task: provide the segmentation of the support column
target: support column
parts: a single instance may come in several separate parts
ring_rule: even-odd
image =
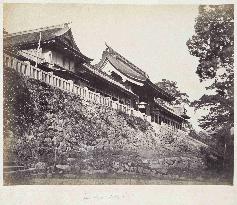
[[[160,124],[160,117],[158,113],[157,116],[157,124]]]
[[[53,85],[53,72],[49,72],[48,75],[48,84]]]
[[[17,72],[17,59],[14,58],[12,68],[16,70]]]
[[[84,87],[84,96],[85,100],[89,100],[89,92],[87,91],[89,91],[87,87]]]
[[[70,86],[69,90],[72,92],[73,92],[74,84],[72,80],[68,80]]]
[[[151,114],[151,110],[150,112],[151,109],[149,104],[147,102],[146,109],[145,107],[146,111],[145,112],[147,116],[150,116]]]
[[[60,82],[60,87],[63,91],[64,88],[63,83],[64,85],[64,80],[65,79],[61,78],[60,79],[61,84]],[[78,94],[77,92],[76,94]]]
[[[39,80],[43,81],[42,80],[42,70],[40,68],[39,73]]]
[[[158,115],[156,114],[154,114],[155,123],[159,124],[158,123]]]
[[[26,65],[27,63],[26,70],[25,76],[26,74],[26,76],[30,76],[30,62],[29,61],[25,61]]]

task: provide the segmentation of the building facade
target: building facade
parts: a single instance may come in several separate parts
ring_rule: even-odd
[[[39,29],[10,34],[5,32],[4,35],[4,53],[17,59],[24,62],[28,62],[32,66],[43,71],[42,72],[40,79],[46,82],[50,82],[50,75],[46,75],[49,73],[53,76],[57,76],[60,79],[68,80],[74,85],[85,88],[89,91],[109,100],[111,108],[114,102],[118,106],[126,108],[125,111],[131,110],[130,114],[134,114],[132,111],[138,112],[145,116],[150,122],[158,124],[166,124],[174,129],[182,129],[189,118],[186,114],[186,110],[182,107],[172,107],[171,104],[175,97],[151,82],[147,74],[109,46],[107,44],[105,50],[102,55],[101,61],[93,66],[92,59],[82,54],[74,40],[71,29],[68,24],[63,24]],[[57,87],[62,87],[63,80],[56,82]],[[44,77],[42,76],[48,76],[48,81]]]

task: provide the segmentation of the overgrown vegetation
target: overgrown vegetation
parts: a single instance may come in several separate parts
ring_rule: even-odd
[[[40,81],[25,78],[15,71],[7,68],[4,68],[4,79],[5,83],[4,92],[4,160],[9,160],[14,161],[27,167],[35,167],[38,169],[45,169],[49,174],[54,172],[56,166],[68,173],[80,174],[94,170],[102,170],[103,173],[130,173],[145,174],[155,177],[169,174],[169,171],[176,169],[177,172],[183,173],[183,169],[189,170],[189,168],[203,170],[207,167],[203,162],[203,156],[200,151],[200,147],[192,144],[187,138],[179,136],[155,133],[152,126],[148,122],[136,117],[130,116],[103,106],[84,101],[78,96],[52,87]]]

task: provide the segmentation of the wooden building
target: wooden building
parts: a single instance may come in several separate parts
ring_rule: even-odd
[[[106,48],[102,55],[102,59],[99,63],[95,65],[97,69],[101,70],[109,75],[114,79],[126,87],[132,90],[138,97],[137,101],[133,102],[133,106],[137,109],[149,116],[151,116],[151,121],[159,124],[164,123],[174,127],[180,129],[189,117],[186,114],[186,110],[182,107],[172,107],[171,102],[176,98],[170,94],[156,85],[150,81],[149,76],[142,70],[136,66],[120,54],[106,44]]]
[[[10,53],[22,60],[29,61],[34,65],[37,63],[37,67],[49,72],[53,72],[53,74],[63,78],[72,80],[76,84],[83,86],[87,86],[90,90],[101,93],[102,95],[116,99],[120,98],[122,99],[126,99],[126,104],[131,105],[131,101],[138,98],[132,91],[111,78],[110,76],[105,73],[98,70],[89,63],[93,60],[82,54],[74,41],[71,29],[67,24],[63,24],[54,26],[10,34],[4,35],[4,52]]]
[[[184,108],[175,108],[171,107],[171,102],[176,98],[151,82],[148,75],[106,44],[106,51],[103,52],[101,61],[95,65],[91,64],[92,59],[84,55],[80,50],[74,40],[71,29],[68,24],[63,24],[39,29],[10,34],[5,32],[4,35],[4,52],[14,56],[23,61],[28,61],[33,65],[47,72],[51,72],[55,75],[67,80],[71,80],[75,84],[86,87],[90,90],[132,108],[141,112],[150,117],[151,121],[158,124],[164,123],[175,128],[181,129],[183,125],[189,117],[187,116]]]

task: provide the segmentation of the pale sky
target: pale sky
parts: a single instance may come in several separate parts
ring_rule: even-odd
[[[4,15],[4,27],[9,33],[69,22],[72,22],[71,27],[74,38],[81,52],[89,57],[94,59],[93,64],[97,63],[100,59],[105,46],[105,42],[134,64],[146,72],[153,83],[166,79],[176,81],[181,91],[186,93],[190,96],[190,100],[198,99],[204,94],[205,90],[204,85],[200,84],[198,76],[195,72],[198,63],[198,59],[190,55],[186,46],[186,42],[194,33],[195,18],[198,14],[198,5],[159,5],[141,6],[115,5],[111,6],[107,5],[96,5],[62,4],[54,5],[46,4],[31,5],[29,4],[5,6]],[[192,117],[191,121],[196,128],[197,126],[197,119],[201,114],[194,114],[191,109],[188,114]]]

